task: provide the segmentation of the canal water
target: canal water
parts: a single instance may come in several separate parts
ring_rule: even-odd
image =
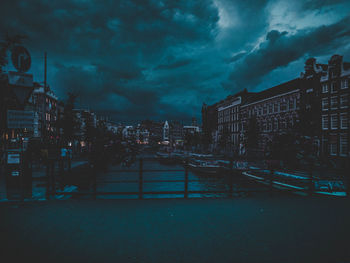
[[[147,194],[147,192],[174,191],[184,191],[185,169],[182,164],[165,164],[160,162],[156,159],[145,158],[143,161],[143,198],[183,198],[184,194]],[[194,173],[189,169],[188,174],[189,181],[188,186],[188,191],[216,191],[221,192],[230,190],[230,180],[233,180],[233,196],[248,196],[258,192],[266,194],[267,188],[259,184],[255,183],[248,178],[238,173],[231,175],[207,175]],[[98,173],[97,178],[97,192],[103,193],[110,192],[139,192],[139,161],[135,161],[129,168],[121,165],[113,165],[109,167],[107,171]],[[107,194],[109,195],[97,195],[98,200],[99,199],[139,198],[137,195]],[[217,193],[189,193],[188,197],[224,197],[229,194]],[[166,182],[170,180],[180,180],[180,182]]]

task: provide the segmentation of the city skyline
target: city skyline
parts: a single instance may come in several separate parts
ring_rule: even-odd
[[[50,2],[38,1],[30,4],[23,1],[5,1],[0,12],[0,33],[26,34],[28,38],[24,43],[32,55],[32,67],[30,71],[34,76],[35,81],[43,82],[43,64],[44,51],[48,51],[48,84],[59,97],[64,98],[68,91],[79,93],[78,106],[87,107],[116,121],[149,119],[164,120],[168,119],[189,120],[194,116],[200,121],[201,107],[203,102],[210,104],[220,100],[245,88],[251,91],[261,91],[299,76],[307,57],[316,57],[318,62],[326,63],[333,53],[343,55],[345,61],[350,61],[350,31],[347,26],[350,20],[348,13],[350,5],[347,1],[299,1],[291,3],[287,1],[229,1],[172,2],[150,1],[139,3],[128,1],[99,2],[89,1],[70,1]]]

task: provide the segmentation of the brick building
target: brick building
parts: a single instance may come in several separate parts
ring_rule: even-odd
[[[218,144],[230,146],[229,148],[235,152],[239,151],[242,140],[241,110],[241,106],[245,104],[255,93],[249,93],[245,88],[243,91],[231,96],[229,96],[224,100],[217,104],[217,127],[218,133],[217,140]]]
[[[242,140],[245,141],[245,135],[249,125],[249,123],[254,117],[256,122],[259,135],[258,144],[256,148],[263,150],[266,148],[268,142],[273,140],[273,137],[279,134],[284,133],[291,132],[299,118],[298,112],[300,108],[301,80],[298,78],[287,82],[255,94],[248,99],[245,104],[241,106],[240,116],[242,129],[241,130]]]
[[[304,69],[299,78],[297,78],[257,93],[251,93],[245,90],[210,106],[204,104],[202,108],[203,133],[210,134],[215,147],[220,146],[220,141],[223,136],[228,137],[225,141],[225,147],[229,146],[237,152],[237,145],[246,144],[246,134],[250,123],[255,122],[258,135],[257,149],[265,150],[268,144],[276,135],[289,133],[302,135],[310,138],[314,145],[318,155],[338,160],[349,158],[349,93],[350,63],[343,62],[343,56],[333,55],[326,65],[318,63],[313,57],[306,61]],[[245,152],[240,149],[239,153]]]
[[[343,62],[343,57],[335,54],[328,62],[327,68],[324,72],[320,80],[320,88],[322,111],[320,118],[321,118],[321,153],[325,156],[338,159],[342,159],[349,156],[349,89],[350,67],[350,63]]]

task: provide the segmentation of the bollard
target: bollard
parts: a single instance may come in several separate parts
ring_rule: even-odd
[[[185,176],[184,180],[185,178],[184,185],[184,198],[187,199],[188,197],[188,160],[186,160],[185,167]]]
[[[139,199],[143,199],[143,160],[144,159],[140,158],[139,163]]]

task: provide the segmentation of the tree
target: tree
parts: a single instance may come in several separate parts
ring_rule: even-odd
[[[64,139],[66,142],[71,141],[72,141],[74,137],[74,133],[77,126],[77,123],[76,116],[73,110],[77,96],[76,94],[69,92],[67,101],[64,107],[64,114],[62,122],[63,134]]]
[[[224,149],[222,150],[226,151],[227,145],[229,143],[230,139],[230,135],[229,130],[227,125],[224,125],[223,128],[222,132],[219,139],[219,143],[218,143],[221,149]]]
[[[0,139],[1,139],[6,130],[7,124],[6,125],[7,116],[6,118],[7,111],[11,105],[16,103],[10,90],[8,86],[8,79],[7,74],[3,74],[3,67],[8,64],[8,52],[16,45],[22,43],[22,40],[26,38],[26,36],[18,35],[10,36],[7,34],[0,42]]]
[[[259,136],[258,124],[257,123],[256,117],[254,114],[248,121],[247,129],[245,131],[245,145],[248,151],[249,150],[256,149],[258,148]]]
[[[8,60],[7,55],[8,51],[10,51],[14,46],[22,43],[25,38],[26,40],[27,36],[23,35],[18,35],[11,36],[8,34],[6,34],[6,35],[3,40],[4,41],[0,41],[0,75],[2,72],[2,68],[8,64]]]
[[[207,150],[208,150],[209,146],[212,142],[212,138],[210,134],[208,133],[210,132],[205,131],[207,132],[203,132],[201,135],[201,142],[203,146],[204,149]]]

